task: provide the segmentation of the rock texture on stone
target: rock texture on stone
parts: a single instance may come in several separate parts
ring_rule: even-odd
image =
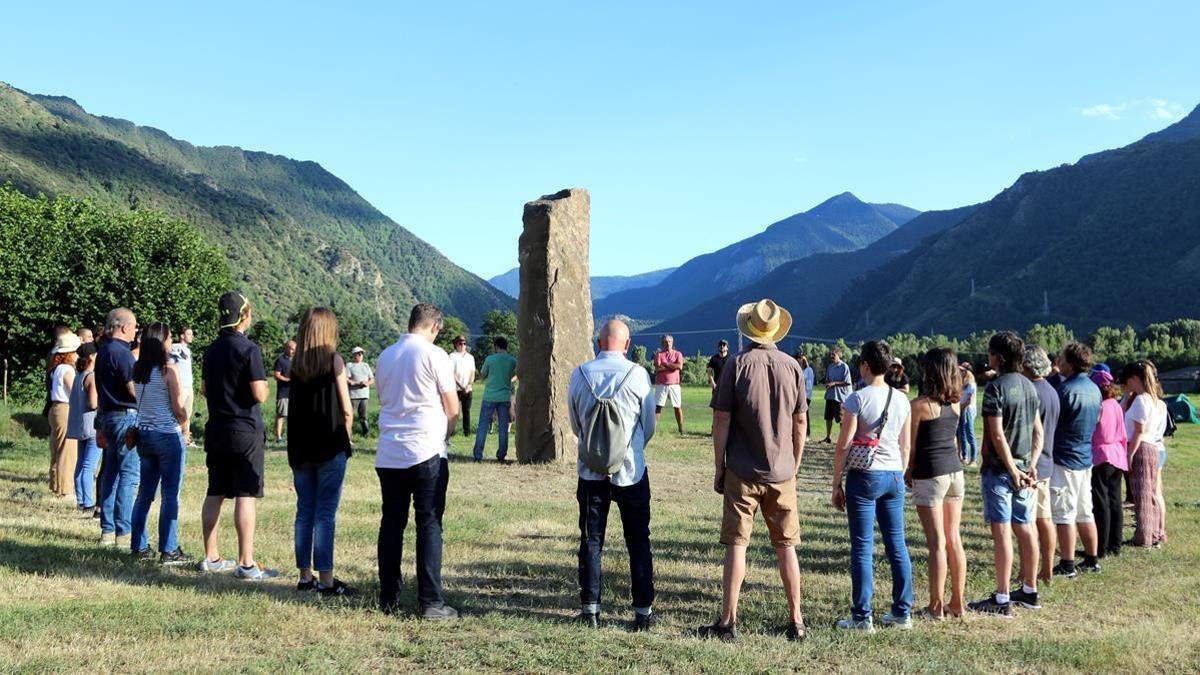
[[[520,462],[575,461],[577,442],[570,425],[568,414],[568,390],[571,373],[579,365],[592,358],[593,323],[589,271],[590,196],[583,188],[571,188],[526,204],[523,217],[524,229],[519,241],[520,283],[518,330],[521,349],[518,362],[519,389],[517,399],[517,455]]]

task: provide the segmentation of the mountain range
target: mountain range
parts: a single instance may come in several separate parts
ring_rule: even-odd
[[[0,82],[0,183],[9,182],[27,194],[69,194],[86,197],[113,209],[155,208],[196,225],[208,241],[224,249],[235,280],[280,321],[302,307],[322,303],[359,316],[367,332],[390,340],[417,299],[432,302],[476,327],[489,309],[516,307],[512,299],[453,263],[434,248],[378,211],[344,182],[315,163],[232,147],[198,147],[157,130],[120,119],[91,115],[69,97],[32,95]]]
[[[595,303],[593,312],[598,316],[621,314],[640,320],[661,320],[676,316],[721,294],[736,290],[755,282],[785,263],[814,254],[857,250],[892,232],[918,215],[919,211],[897,204],[867,204],[848,192],[830,198],[809,210],[772,224],[762,232],[710,253],[690,259],[656,285],[613,293]]]
[[[675,271],[676,268],[668,268],[629,276],[594,276],[590,277],[591,293],[593,302],[619,291],[653,286]],[[488,283],[510,296],[518,297],[520,285],[519,278],[519,268],[514,268],[502,274],[488,279]]]

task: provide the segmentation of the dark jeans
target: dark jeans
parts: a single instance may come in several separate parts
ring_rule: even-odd
[[[440,458],[440,472],[437,487],[437,492],[434,505],[439,524],[441,526],[446,508],[446,498],[450,474],[449,473],[449,463],[447,458]]]
[[[1124,472],[1109,463],[1103,463],[1093,468],[1091,480],[1094,516],[1098,539],[1098,552],[1101,557],[1110,552],[1119,552],[1122,544],[1123,536],[1123,518],[1122,487]]]
[[[636,608],[649,608],[655,597],[653,578],[653,562],[649,539],[650,507],[651,494],[647,472],[637,484],[626,487],[618,487],[607,481],[578,480],[577,493],[579,512],[580,544],[578,554],[578,567],[581,605],[598,604],[602,598],[601,559],[610,504],[615,501],[620,512],[623,532],[629,556],[631,579],[632,605]]]
[[[392,611],[398,607],[401,584],[401,567],[404,533],[408,521],[410,502],[415,511],[416,537],[416,573],[420,608],[439,607],[444,604],[441,581],[442,545],[442,530],[436,507],[439,481],[441,472],[441,458],[436,456],[426,461],[405,469],[376,468],[382,492],[382,515],[378,540],[378,558],[380,585],[380,606],[385,611]]]
[[[473,392],[469,390],[465,392],[459,390],[457,393],[460,404],[461,415],[463,423],[463,436],[469,437],[471,433],[471,411]]]
[[[903,474],[897,471],[862,471],[852,470],[847,473],[845,488],[846,504],[850,532],[853,609],[852,613],[854,620],[864,620],[872,616],[874,552],[874,525],[877,520],[891,570],[892,582],[892,615],[896,617],[909,617],[913,600],[913,589],[911,563],[904,536],[904,514],[905,488]]]
[[[369,399],[353,399],[352,404],[355,409],[355,414],[360,433],[364,436],[368,436],[369,432],[368,421],[367,417],[368,413],[368,403]]]

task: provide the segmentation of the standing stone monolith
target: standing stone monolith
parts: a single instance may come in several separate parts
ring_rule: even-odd
[[[525,204],[523,218],[524,229],[519,241],[520,282],[518,324],[520,349],[517,372],[519,383],[516,420],[518,460],[523,463],[575,460],[578,443],[570,425],[568,414],[568,390],[571,373],[579,365],[592,358],[593,325],[589,270],[590,196],[584,188],[570,188]]]

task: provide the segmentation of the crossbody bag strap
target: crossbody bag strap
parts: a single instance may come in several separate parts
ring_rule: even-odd
[[[875,435],[876,439],[880,439],[889,419],[890,402],[892,399],[894,388],[888,385],[888,392],[885,403],[885,407],[875,431]]]

